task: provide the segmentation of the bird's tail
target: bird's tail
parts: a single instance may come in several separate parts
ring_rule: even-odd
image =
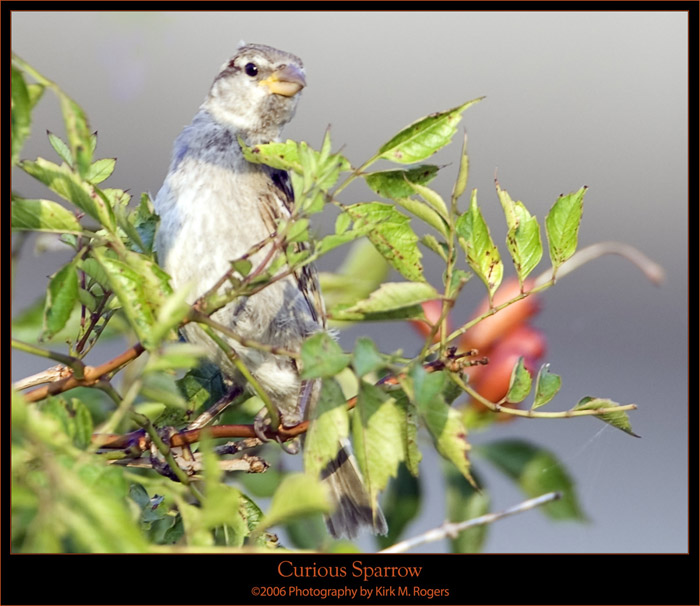
[[[333,512],[326,517],[326,524],[331,534],[337,538],[341,537],[354,538],[357,534],[359,529],[364,526],[370,527],[373,533],[385,535],[387,531],[387,524],[383,514],[378,504],[373,504],[369,493],[364,483],[349,443],[345,440],[340,446],[337,456],[326,466],[321,475],[324,484],[328,487],[335,507]]]

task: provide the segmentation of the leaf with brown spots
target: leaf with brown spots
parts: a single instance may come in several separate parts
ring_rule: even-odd
[[[378,157],[402,164],[409,164],[424,160],[449,143],[456,130],[462,114],[467,108],[483,99],[482,97],[467,102],[455,108],[442,112],[434,113],[420,119],[403,129],[379,149]]]

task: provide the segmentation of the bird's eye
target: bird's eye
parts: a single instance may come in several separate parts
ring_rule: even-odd
[[[258,69],[256,65],[255,64],[251,62],[252,63],[247,63],[244,68],[247,75],[251,77],[255,77],[258,73]]]

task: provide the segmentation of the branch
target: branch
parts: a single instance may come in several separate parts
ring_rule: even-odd
[[[487,514],[465,521],[453,523],[445,522],[439,527],[407,540],[398,543],[378,553],[401,553],[423,544],[448,538],[455,538],[460,532],[477,526],[490,524],[502,518],[527,511],[562,498],[560,492],[551,492],[532,499],[527,500],[504,511]]]
[[[89,366],[85,366],[83,370],[83,377],[79,379],[74,375],[65,378],[34,390],[25,394],[24,397],[27,402],[35,402],[45,398],[51,395],[59,394],[79,386],[93,386],[99,382],[105,375],[116,371],[129,362],[141,355],[146,350],[141,343],[137,343],[118,356],[103,364],[96,367]]]
[[[524,410],[513,408],[492,402],[482,396],[472,388],[467,385],[456,373],[449,374],[453,380],[460,388],[493,412],[528,418],[542,418],[553,419],[570,418],[586,416],[597,416],[631,410],[637,410],[637,404],[618,405],[614,407],[606,408],[575,410],[569,410],[557,412],[545,412],[533,411],[532,409]]]
[[[631,262],[643,272],[647,279],[657,286],[663,282],[665,275],[663,268],[633,246],[613,241],[607,241],[594,244],[579,250],[568,260],[558,267],[556,274],[557,280],[574,271],[590,261],[608,254],[615,254],[621,256]],[[550,282],[553,278],[553,270],[549,269],[539,276],[534,283],[536,288]]]

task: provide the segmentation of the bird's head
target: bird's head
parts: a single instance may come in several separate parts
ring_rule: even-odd
[[[299,93],[306,84],[302,61],[294,55],[263,45],[249,44],[240,47],[235,56],[224,65],[214,81],[203,106],[215,118],[252,144],[274,140],[278,137],[282,127],[291,119],[295,111]]]

